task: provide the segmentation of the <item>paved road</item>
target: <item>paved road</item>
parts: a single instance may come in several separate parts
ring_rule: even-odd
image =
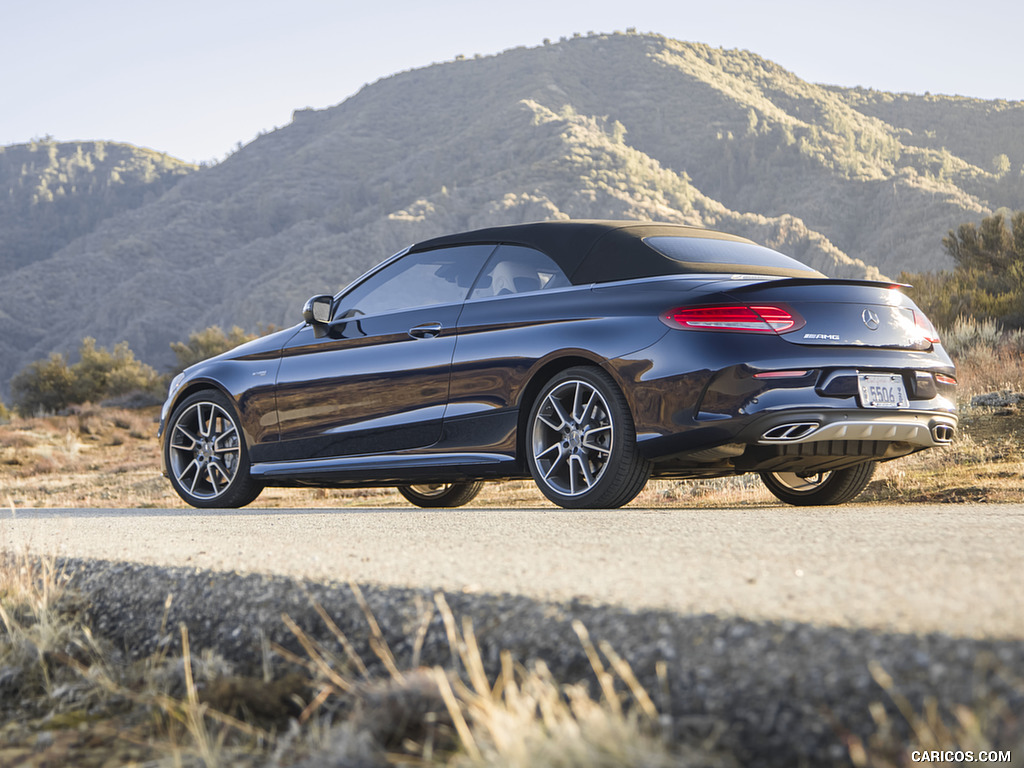
[[[1024,580],[1021,569],[1024,546],[1024,506],[966,504],[770,509],[569,511],[553,509],[408,511],[363,509],[323,510],[23,510],[0,513],[0,548],[61,555],[246,572],[256,571],[303,577],[486,592],[512,592],[540,598],[573,599],[647,608],[920,632],[937,630],[959,636],[1024,638]]]

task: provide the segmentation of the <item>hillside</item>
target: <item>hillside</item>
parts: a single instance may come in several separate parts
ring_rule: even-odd
[[[1019,176],[1024,169],[1024,142],[1019,141],[1024,132],[1024,102],[990,101],[957,96],[934,95],[896,94],[861,88],[850,89],[828,88],[845,100],[853,109],[884,121],[898,130],[902,143],[939,151],[945,148],[952,154],[988,171],[998,171],[993,162],[1001,153],[1007,155],[1013,174]],[[1018,207],[1021,203],[1015,202],[1008,207]]]
[[[441,64],[385,78],[329,110],[299,110],[290,125],[257,139],[219,165],[193,173],[152,202],[110,218],[52,255],[21,267],[0,284],[0,381],[53,349],[72,350],[86,333],[107,345],[126,338],[139,357],[159,366],[170,361],[169,343],[207,325],[293,324],[309,294],[336,290],[375,262],[415,240],[458,229],[547,218],[645,218],[704,225],[752,237],[836,276],[868,276],[947,266],[940,237],[963,220],[978,219],[1021,190],[1018,162],[1001,175],[951,152],[905,141],[915,127],[891,126],[849,92],[812,85],[756,55],[638,34],[573,38],[558,44]],[[985,134],[996,149],[1014,139],[999,124]]]
[[[78,237],[93,231],[99,222],[159,197],[196,167],[160,153],[123,144],[100,142],[59,143],[46,140],[0,148],[0,276],[48,257]]]

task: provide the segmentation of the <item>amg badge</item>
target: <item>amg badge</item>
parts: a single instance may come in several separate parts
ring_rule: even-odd
[[[833,341],[839,341],[841,336],[833,334],[807,333],[802,337],[805,339],[826,340]]]

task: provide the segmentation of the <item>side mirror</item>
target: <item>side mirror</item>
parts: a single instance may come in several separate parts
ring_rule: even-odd
[[[317,338],[321,338],[327,335],[326,325],[330,322],[333,302],[333,295],[318,295],[310,298],[303,307],[303,317],[306,323],[312,326]]]

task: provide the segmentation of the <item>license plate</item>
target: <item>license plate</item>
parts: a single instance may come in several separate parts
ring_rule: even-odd
[[[894,374],[858,374],[858,383],[861,406],[865,408],[897,409],[909,407],[909,400],[901,376]]]

